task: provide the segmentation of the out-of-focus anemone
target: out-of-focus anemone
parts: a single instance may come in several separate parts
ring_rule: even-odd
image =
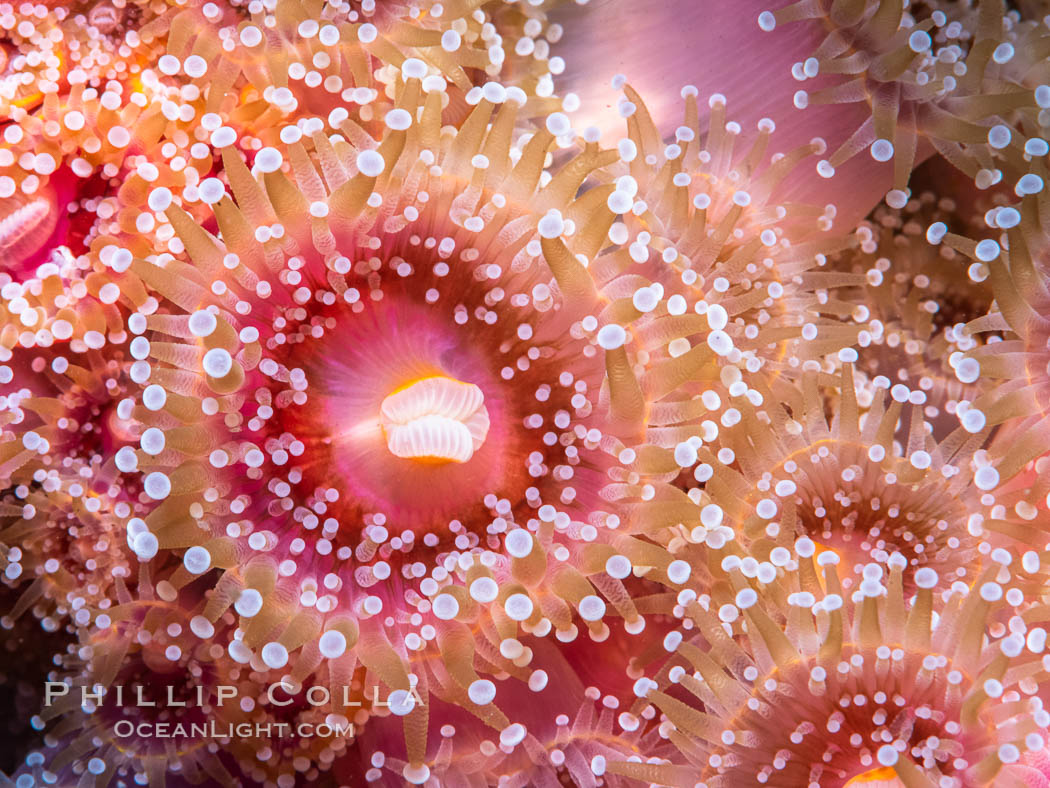
[[[313,784],[331,783],[328,773],[353,743],[358,730],[375,714],[382,714],[389,694],[372,675],[367,677],[351,652],[334,659],[325,659],[317,639],[304,645],[303,656],[290,671],[273,667],[273,661],[247,647],[242,639],[254,634],[230,627],[236,620],[234,609],[211,622],[208,601],[200,600],[186,608],[190,631],[212,657],[208,680],[232,698],[203,709],[218,731],[235,730],[234,736],[221,736],[224,762],[254,783],[288,788],[308,779]],[[316,633],[308,616],[301,616],[284,629],[282,642],[288,642],[297,635],[304,640]],[[193,598],[193,587],[179,590],[179,596]],[[248,566],[245,573],[254,577],[256,567]]]
[[[671,410],[700,406],[682,397],[691,392],[685,381],[722,378],[727,387],[740,380],[740,373],[796,377],[806,362],[855,343],[859,329],[842,321],[816,290],[821,284],[819,273],[806,280],[832,254],[852,244],[846,233],[832,234],[835,205],[804,205],[784,198],[784,185],[801,162],[822,148],[816,140],[787,153],[767,153],[776,140],[773,121],[764,118],[752,143],[739,150],[740,125],[728,120],[725,96],[711,96],[709,126],[699,126],[697,92],[690,86],[682,91],[686,106],[683,124],[675,131],[675,142],[664,145],[639,95],[627,87],[624,105],[629,134],[617,145],[622,169],[607,204],[621,218],[608,232],[614,243],[592,266],[605,291],[615,295],[602,317],[631,326],[646,351],[644,391],[656,390],[653,401],[674,392],[657,419],[663,427]]]
[[[24,616],[17,620],[0,619],[3,634],[0,651],[3,655],[3,667],[0,671],[0,702],[5,710],[5,718],[0,727],[5,743],[0,758],[0,770],[6,775],[14,774],[26,754],[39,743],[38,733],[29,723],[31,717],[39,712],[44,700],[45,685],[49,671],[55,667],[55,655],[64,653],[76,643],[76,638],[67,627],[53,629],[45,625],[42,632],[41,621],[32,616]],[[18,591],[5,588],[0,591],[0,609],[10,610],[18,602]]]
[[[1047,574],[1050,570],[1047,551],[1050,522],[1048,498],[1050,491],[1050,457],[1044,455],[1024,466],[1019,473],[1008,479],[998,480],[994,488],[989,484],[968,520],[968,529],[985,543],[994,559],[1003,561],[1010,556],[1015,578],[1020,586],[1020,578],[1024,578],[1023,587],[1033,603],[1019,612],[1031,621],[1044,613],[1039,612],[1046,601]],[[1005,428],[996,435],[988,452],[992,456],[998,453],[997,444],[1001,441],[1014,442],[1019,438],[1015,430]]]
[[[870,211],[892,185],[892,169],[868,157],[856,157],[839,169],[838,177],[829,182],[817,172],[816,163],[828,151],[836,150],[868,116],[868,107],[857,105],[816,106],[800,114],[792,101],[799,84],[792,78],[792,65],[817,47],[827,31],[813,20],[778,31],[776,45],[767,46],[756,20],[767,4],[754,0],[729,4],[708,0],[672,0],[649,7],[623,0],[607,0],[601,3],[565,4],[551,11],[551,17],[564,25],[564,37],[554,49],[566,62],[565,73],[556,79],[557,90],[578,95],[580,106],[576,118],[580,126],[595,125],[606,144],[614,145],[620,136],[622,105],[615,94],[624,76],[644,96],[660,137],[672,144],[681,116],[677,96],[682,84],[695,85],[700,97],[698,112],[701,129],[711,124],[716,135],[725,118],[716,116],[716,97],[726,97],[740,130],[736,146],[740,151],[761,135],[753,130],[775,123],[778,130],[773,140],[784,153],[804,147],[817,137],[823,141],[815,156],[784,180],[777,199],[821,206],[835,204],[839,223],[848,229]],[[718,31],[696,46],[696,30]],[[653,40],[660,40],[661,57],[653,57]],[[604,18],[617,18],[618,25],[601,24]]]
[[[30,609],[50,632],[66,619],[82,617],[84,605],[104,607],[115,576],[129,575],[125,522],[140,509],[135,484],[117,484],[119,473],[112,455],[120,446],[140,439],[124,422],[131,402],[119,404],[130,383],[122,316],[114,305],[118,291],[93,274],[84,278],[71,257],[61,264],[47,263],[39,268],[36,276],[22,282],[7,282],[0,290],[9,320],[0,351],[5,361],[0,370],[5,386],[0,406],[3,431],[0,435],[0,508],[0,541],[5,547],[4,576],[7,583],[25,588],[17,606],[3,612],[16,618]],[[23,330],[12,330],[15,315]]]
[[[121,445],[136,438],[123,422],[119,401],[132,381],[128,373],[129,357],[122,345],[127,342],[123,316],[115,303],[121,291],[98,274],[84,274],[71,257],[41,265],[34,276],[22,282],[8,281],[0,289],[0,316],[7,320],[0,338],[0,375],[6,388],[0,402],[0,482],[5,487],[40,484],[49,476],[74,478],[86,493],[106,493],[118,474],[111,454]]]
[[[676,131],[676,142],[664,146],[639,96],[627,87],[628,136],[617,146],[623,173],[604,189],[608,207],[621,218],[608,232],[613,244],[589,266],[610,299],[600,322],[626,326],[641,350],[633,355],[635,374],[648,407],[641,412],[626,441],[628,449],[618,456],[631,470],[648,471],[652,480],[666,482],[690,471],[695,479],[679,479],[689,490],[687,499],[661,492],[659,516],[643,506],[627,519],[630,531],[657,535],[675,557],[699,570],[707,559],[691,545],[706,544],[719,551],[734,534],[705,490],[713,465],[732,465],[734,455],[719,433],[739,423],[742,413],[773,401],[798,401],[796,383],[804,373],[822,370],[822,359],[857,342],[862,329],[842,319],[850,308],[827,297],[831,274],[822,271],[830,255],[852,245],[848,236],[831,234],[835,206],[814,207],[781,200],[781,183],[819,144],[805,145],[789,154],[766,155],[774,137],[771,121],[762,122],[757,140],[742,152],[734,149],[739,127],[726,119],[724,97],[711,99],[712,125],[705,136],[699,126],[695,91],[687,87],[685,123]]]
[[[821,174],[830,177],[839,166],[866,149],[877,162],[893,161],[894,187],[887,195],[888,202],[899,209],[907,202],[909,180],[921,141],[926,141],[975,180],[979,188],[988,188],[1001,178],[1004,170],[1026,169],[1025,161],[1031,154],[1022,132],[1043,126],[1041,108],[1050,101],[1050,91],[1036,81],[1047,76],[1041,25],[1034,21],[1022,23],[998,1],[956,5],[935,3],[918,5],[872,0],[849,2],[804,0],[760,14],[759,27],[772,32],[797,22],[819,20],[827,35],[805,58],[793,66],[792,73],[803,85],[813,78],[817,87],[796,91],[794,101],[801,110],[816,104],[857,104],[870,106],[870,115],[843,144],[819,165]],[[1044,155],[1047,142],[1035,137],[1036,155]]]
[[[164,786],[166,775],[180,783],[230,785],[235,782],[220,757],[220,740],[196,735],[191,726],[215,724],[217,730],[226,731],[224,714],[232,719],[247,701],[242,698],[219,698],[219,686],[231,660],[222,646],[201,637],[202,624],[191,616],[174,587],[165,580],[153,581],[148,571],[140,576],[134,596],[121,584],[114,595],[115,604],[107,609],[87,608],[90,620],[79,627],[80,641],[76,648],[58,658],[58,667],[49,674],[49,695],[32,725],[44,733],[44,748],[26,758],[27,771],[43,784],[108,785],[116,779],[132,784]],[[127,729],[145,723],[156,735],[129,734]],[[155,726],[168,724],[167,736]]]
[[[924,192],[899,211],[883,205],[858,230],[859,247],[832,258],[828,266],[852,277],[828,273],[828,281],[835,298],[853,305],[852,320],[864,327],[857,344],[858,395],[862,400],[872,396],[871,386],[891,387],[899,385],[920,393],[925,400],[923,411],[938,440],[957,427],[966,409],[982,391],[979,380],[962,382],[948,362],[959,342],[968,347],[974,341],[968,337],[960,339],[963,324],[990,311],[993,299],[986,264],[965,257],[946,245],[931,246],[924,235],[932,222],[950,223],[958,230],[972,226],[950,198],[937,198],[932,192]]]
[[[1004,12],[1003,3],[910,5],[900,2],[807,0],[771,9],[762,3],[667,2],[654,10],[621,0],[601,5],[601,14],[615,14],[623,23],[612,30],[588,23],[596,8],[566,8],[566,36],[558,51],[568,64],[562,88],[580,93],[585,122],[594,122],[605,132],[614,127],[611,96],[597,88],[622,71],[646,93],[660,92],[665,98],[653,108],[664,139],[673,134],[672,89],[684,79],[695,83],[703,94],[725,94],[737,103],[745,129],[765,115],[783,127],[792,147],[818,135],[827,141],[828,153],[809,177],[794,177],[798,192],[811,201],[833,188],[840,214],[850,223],[862,218],[883,195],[897,209],[907,203],[909,178],[916,164],[935,149],[974,180],[980,190],[1029,172],[1029,161],[1045,156],[1047,143],[1042,135],[1050,94],[1041,22]],[[702,24],[719,31],[705,47],[693,46],[693,31]],[[668,56],[652,59],[650,41],[658,34]],[[739,55],[761,48],[761,57]]]
[[[649,759],[668,747],[660,738],[655,725],[647,724],[657,711],[651,707],[645,720],[621,711],[615,701],[592,686],[585,689],[562,685],[560,697],[533,710],[522,746],[511,749],[492,731],[485,732],[460,709],[446,706],[434,708],[441,715],[440,738],[432,744],[436,751],[431,761],[431,784],[555,788],[566,785],[595,788],[601,784],[613,788],[630,784],[620,777],[604,774],[605,760],[632,757]],[[334,766],[338,776],[363,775],[368,784],[398,784],[404,763],[396,752],[383,751],[383,722],[377,720],[360,734],[359,749],[371,755],[364,764],[347,757]]]
[[[108,341],[118,345],[124,341],[124,320],[115,302],[113,287],[104,289],[107,280],[84,269],[91,265],[86,257],[75,258],[66,248],[60,247],[48,262],[38,267],[32,275],[16,282],[9,273],[0,273],[0,317],[4,321],[0,333],[0,362],[10,365],[17,354],[26,363],[15,362],[11,369],[4,372],[4,384],[9,384],[18,374],[38,374],[42,369],[31,369],[26,351],[56,347],[56,351],[68,347],[72,352],[81,354],[104,347]]]
[[[428,78],[425,63],[406,60],[380,142],[347,124],[306,136],[297,125],[282,129],[280,146],[259,151],[250,170],[232,145],[222,148],[223,174],[182,195],[211,204],[222,240],[200,228],[160,185],[142,196],[147,208],[167,218],[184,259],[161,255],[146,261],[107,246],[114,282],[138,311],[128,321],[143,394],[131,412],[142,428],[141,446],[118,451],[117,464],[158,505],[134,527],[132,547],[146,561],[159,550],[186,549],[176,586],[214,567],[227,569],[203,613],[212,622],[233,605],[246,632],[242,645],[275,671],[287,665],[299,681],[321,660],[359,659],[404,717],[408,780],[426,780],[426,708],[414,706],[410,690],[462,705],[518,745],[513,708],[497,704],[487,673],[509,673],[540,693],[549,679],[520,637],[554,634],[561,641],[575,640],[581,621],[597,641],[610,636],[609,620],[636,634],[646,625],[623,581],[634,572],[675,589],[689,579],[689,566],[648,537],[645,510],[667,470],[607,470],[644,419],[646,398],[633,374],[633,345],[621,326],[594,318],[602,299],[585,266],[604,247],[613,218],[605,188],[576,192],[591,172],[616,158],[591,144],[556,172],[542,170],[551,145],[571,131],[564,115],[551,115],[544,128],[515,141],[516,94],[491,84],[460,129],[440,128],[444,81]],[[629,501],[633,510],[621,535],[619,506]]]
[[[71,178],[59,176],[45,180],[23,181],[24,189],[9,175],[0,176],[0,194],[4,195],[0,205],[0,253],[3,257],[3,270],[19,276],[34,269],[52,255],[54,249],[63,243],[69,228],[68,214],[62,209],[69,203]]]
[[[303,778],[324,785],[326,772],[355,736],[347,717],[332,712],[333,705],[345,709],[344,701],[369,710],[372,698],[387,698],[353,678],[353,665],[322,662],[315,642],[311,659],[325,670],[295,676],[273,669],[239,641],[244,631],[234,629],[235,617],[232,611],[211,621],[198,613],[206,607],[205,581],[179,588],[152,575],[172,576],[163,561],[142,565],[134,595],[118,580],[113,594],[116,604],[78,607],[79,647],[56,659],[60,669],[47,677],[53,682],[65,682],[69,691],[49,685],[52,699],[33,720],[34,728],[45,731],[45,751],[31,754],[22,773],[32,773],[46,785],[80,776],[83,784],[102,786],[130,778],[135,784],[162,785],[174,778],[175,784],[242,785],[244,781],[287,788]],[[308,674],[309,688],[294,677]],[[320,691],[336,701],[321,699]]]
[[[95,493],[89,490],[90,480],[72,473],[60,474],[56,469],[28,488],[21,488],[0,498],[0,544],[6,546],[7,553],[2,560],[5,584],[24,589],[16,605],[6,615],[15,620],[30,610],[46,631],[56,631],[67,617],[78,623],[87,623],[91,609],[107,608],[115,578],[130,576],[129,557],[131,553],[122,523],[133,510],[127,502],[115,502],[105,493]]]
[[[353,745],[360,723],[355,727],[345,715],[332,712],[326,697],[347,698],[356,705],[370,707],[373,700],[354,687],[333,681],[330,689],[323,682],[301,688],[256,658],[244,665],[228,658],[221,665],[223,672],[217,679],[223,686],[233,687],[239,700],[215,711],[219,729],[241,731],[224,743],[223,752],[242,775],[256,783],[290,788],[305,781],[319,785],[337,785],[329,773]],[[366,712],[359,715],[367,720]]]
[[[2,39],[7,46],[0,79],[0,118],[21,123],[32,117],[46,100],[60,98],[78,84],[99,87],[107,81],[129,81],[137,78],[146,63],[159,57],[156,44],[163,36],[177,9],[165,2],[134,2],[111,4],[107,2],[75,4],[24,3],[12,6],[4,16]]]
[[[151,82],[149,64],[159,58],[166,30],[176,10],[163,3],[110,5],[103,2],[82,8],[52,8],[26,2],[4,16],[12,48],[0,82],[0,118],[4,122],[0,152],[0,257],[3,269],[21,278],[47,259],[58,245],[66,242],[71,214],[82,210],[75,202],[92,174],[112,179],[119,172],[126,156],[143,153],[165,122],[156,93],[144,83]]]
[[[1023,753],[1020,762],[1015,766],[1013,771],[1022,785],[1026,788],[1047,788],[1050,784],[1050,751],[1044,746],[1041,750],[1031,751]]]
[[[904,594],[903,562],[864,567],[856,592],[844,595],[835,566],[815,559],[812,540],[799,539],[768,583],[750,581],[741,561],[727,564],[727,583],[685,605],[683,619],[693,628],[667,637],[665,646],[674,656],[654,677],[638,680],[639,704],[653,703],[662,712],[661,731],[680,751],[667,764],[606,763],[607,772],[668,785],[734,786],[748,784],[787,786],[854,786],[860,784],[927,786],[1007,784],[1022,753],[1042,748],[1043,733],[1050,719],[1034,689],[1046,671],[1039,665],[1021,675],[1012,668],[1018,657],[1018,637],[989,637],[989,621],[1009,607],[993,566],[971,588],[956,582],[950,591],[936,593],[937,573],[926,566],[917,572],[915,596]]]
[[[6,460],[2,477],[5,481],[43,481],[36,472],[69,472],[80,476],[82,484],[89,490],[104,491],[117,475],[112,456],[122,445],[139,438],[124,425],[120,398],[132,384],[127,372],[129,362],[123,351],[108,345],[103,349],[81,347],[77,353],[51,348],[51,357],[34,356],[25,369],[19,364],[29,352],[19,350],[7,367],[13,377],[13,390],[7,395],[6,410],[11,416],[12,424],[3,442]]]
[[[455,0],[451,2],[415,1],[307,4],[292,0],[250,5],[250,19],[226,21],[213,3],[202,10],[209,23],[201,27],[198,10],[184,12],[173,22],[166,55],[159,62],[160,69],[172,75],[184,70],[194,78],[210,72],[218,82],[211,90],[214,111],[230,88],[247,89],[239,114],[259,132],[268,126],[250,115],[251,106],[324,115],[334,110],[348,113],[357,121],[372,127],[391,106],[396,75],[406,59],[417,59],[453,85],[444,101],[455,100],[459,118],[465,116],[463,99],[491,79],[516,86],[527,94],[529,112],[549,112],[561,107],[554,97],[552,73],[564,67],[559,58],[550,58],[550,42],[559,40],[560,27],[548,23],[542,3],[518,3],[505,0]]]
[[[991,210],[986,217],[988,238],[975,238],[951,232],[943,223],[933,223],[926,232],[930,243],[947,245],[978,263],[987,274],[995,300],[993,310],[955,329],[957,351],[947,360],[963,383],[979,383],[986,392],[974,400],[972,408],[988,426],[1001,426],[1003,431],[992,448],[987,475],[991,491],[1001,479],[1008,480],[1034,459],[1044,453],[1050,422],[1047,418],[1050,399],[1050,300],[1045,281],[1050,240],[1046,231],[1045,193],[1042,178],[1031,173],[1019,179],[1016,190],[1021,202]]]
[[[716,450],[704,446],[698,455],[706,476],[705,494],[745,544],[745,555],[756,572],[801,537],[808,537],[842,561],[847,577],[867,563],[901,563],[909,590],[918,567],[931,567],[952,580],[973,576],[978,557],[976,540],[965,530],[971,506],[977,506],[982,492],[974,484],[976,453],[988,432],[971,433],[960,426],[939,444],[928,433],[920,402],[909,403],[903,392],[876,391],[870,404],[862,411],[854,388],[851,365],[845,364],[831,415],[826,414],[826,399],[813,372],[803,380],[801,390],[781,407],[758,408],[742,401],[735,410],[734,423],[720,433]],[[774,400],[768,390],[758,388],[768,402]],[[899,427],[909,409],[906,432]]]

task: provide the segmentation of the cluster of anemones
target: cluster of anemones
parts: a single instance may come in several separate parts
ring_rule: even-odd
[[[799,56],[762,99],[714,83],[683,55],[669,95],[643,73],[601,79],[617,119],[593,110],[594,85],[559,95],[558,77],[580,87],[603,45],[585,40],[604,21],[589,9],[511,0],[86,4],[82,8],[0,7],[0,383],[0,551],[6,640],[22,644],[33,621],[46,633],[46,692],[27,686],[33,671],[4,672],[37,745],[8,764],[16,785],[387,785],[938,786],[1048,784],[1046,687],[1050,401],[1050,222],[1044,190],[1050,98],[1042,25],[988,2],[975,9],[854,0],[807,0],[778,10],[742,9],[749,29]],[[874,176],[849,181],[866,149]]]

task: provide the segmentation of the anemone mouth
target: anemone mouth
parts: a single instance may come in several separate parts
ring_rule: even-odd
[[[45,194],[29,196],[17,194],[4,199],[0,207],[0,252],[5,258],[5,267],[8,271],[21,273],[29,269],[32,262],[46,245],[58,225],[57,207],[52,197]]]
[[[102,34],[112,34],[122,22],[124,17],[124,13],[113,5],[105,2],[92,5],[88,13],[87,18],[88,24],[92,26]]]
[[[487,356],[470,348],[469,332],[451,321],[437,320],[412,303],[388,294],[381,303],[367,305],[361,313],[343,315],[339,329],[315,345],[301,361],[317,409],[301,408],[289,414],[297,422],[293,430],[316,454],[304,468],[306,474],[332,475],[344,481],[351,499],[395,518],[405,515],[420,525],[431,525],[434,517],[476,505],[488,494],[504,495],[505,478],[523,475],[524,468],[513,467],[520,445],[519,426],[524,416],[506,382],[500,379]],[[470,413],[456,412],[458,396],[467,396]]]
[[[220,470],[221,485],[239,499],[229,511],[253,517],[250,545],[299,547],[298,522],[312,530],[323,520],[325,540],[344,562],[354,541],[372,525],[397,524],[401,537],[451,527],[460,550],[496,542],[513,509],[527,520],[542,501],[566,505],[596,500],[603,469],[581,455],[574,442],[598,441],[600,417],[593,415],[604,375],[602,360],[580,321],[582,305],[562,297],[556,275],[539,260],[543,250],[536,223],[521,199],[485,190],[474,194],[455,167],[469,160],[488,176],[491,164],[485,156],[448,156],[449,173],[439,172],[430,149],[397,160],[400,181],[385,185],[346,216],[335,217],[341,197],[394,165],[411,112],[400,108],[389,113],[392,137],[378,151],[364,150],[347,160],[361,171],[340,185],[340,173],[327,170],[329,148],[319,142],[312,158],[297,142],[284,149],[296,158],[293,174],[313,197],[322,167],[333,191],[308,204],[286,205],[287,189],[297,189],[279,169],[284,156],[275,148],[259,153],[254,176],[232,148],[223,151],[225,173],[240,204],[215,194],[215,221],[222,231],[228,290],[242,298],[231,313],[207,297],[186,299],[174,282],[157,283],[174,304],[142,321],[141,349],[163,363],[151,373],[157,385],[197,397],[222,434],[193,436],[212,445],[205,461]],[[406,420],[400,412],[405,389],[424,385],[429,378],[476,400],[469,413],[418,412]],[[196,285],[220,240],[194,227],[188,215],[169,205],[171,220],[199,270],[183,268]],[[166,452],[157,428],[152,433],[159,460],[148,460],[162,498],[175,491],[165,473],[192,452]],[[202,384],[177,379],[177,367],[186,361],[204,373]],[[257,222],[254,238],[234,230],[248,218]],[[541,227],[566,224],[556,210]],[[418,79],[419,62],[408,64],[410,86]],[[202,461],[192,483],[207,485]],[[236,538],[246,533],[236,522],[225,529]],[[505,102],[502,118],[512,119],[517,107]],[[483,102],[473,112],[488,116],[494,107]],[[147,277],[166,277],[157,267],[143,269]],[[165,341],[164,334],[193,341],[182,344]],[[223,182],[209,178],[208,195]],[[422,445],[434,438],[442,447]]]
[[[130,31],[142,29],[150,21],[156,19],[159,14],[145,4],[131,0],[127,2],[114,2],[110,0],[106,2],[91,3],[87,2],[78,2],[76,6],[78,21],[96,32],[108,46],[117,47],[124,43],[125,35]]]
[[[863,772],[851,778],[844,784],[843,788],[904,788],[904,784],[900,781],[892,767],[880,766]]]
[[[482,391],[476,385],[462,382],[446,376],[433,376],[410,382],[400,387],[383,400],[380,410],[380,425],[390,451],[395,456],[427,463],[468,462],[483,444],[489,431],[490,419]]]
[[[65,208],[73,194],[74,178],[66,169],[54,173],[34,191],[28,194],[14,186],[3,188],[4,195],[0,200],[0,269],[10,274],[16,281],[33,272],[37,266],[47,261],[58,247],[66,242],[66,233],[70,226],[70,216]]]
[[[614,576],[595,583],[576,565],[569,544],[597,541],[602,527],[618,527],[600,495],[617,439],[606,431],[605,411],[622,393],[606,393],[607,366],[626,368],[628,406],[638,391],[622,341],[610,362],[595,341],[601,297],[584,268],[601,248],[605,206],[573,200],[580,178],[605,159],[590,145],[571,175],[538,188],[553,131],[534,134],[516,165],[506,152],[518,107],[498,93],[474,106],[467,131],[419,137],[443,126],[438,95],[430,91],[422,113],[414,112],[425,68],[417,60],[405,64],[404,107],[389,112],[387,136],[377,146],[346,124],[355,143],[316,135],[312,153],[297,139],[255,156],[253,174],[232,145],[221,153],[234,202],[218,177],[202,182],[202,199],[213,202],[217,236],[172,203],[170,191],[155,188],[146,203],[164,212],[191,260],[132,260],[131,269],[159,298],[128,321],[137,355],[153,360],[143,404],[189,406],[158,417],[136,409],[136,420],[153,431],[136,458],[143,465],[145,493],[160,504],[136,524],[135,551],[147,561],[161,549],[185,549],[178,577],[220,574],[203,615],[210,621],[235,610],[245,637],[229,643],[230,656],[255,670],[343,671],[347,662],[364,665],[368,680],[404,694],[415,676],[425,696],[438,681],[458,705],[474,704],[487,721],[504,717],[483,679],[463,681],[470,670],[491,675],[490,663],[539,693],[548,683],[515,632],[575,639],[582,619],[596,640],[608,637],[606,598],[639,632],[646,624]],[[470,439],[470,455],[399,441],[398,431],[434,416],[462,425]],[[407,775],[424,775],[425,713],[406,709]],[[607,558],[602,545],[582,546],[595,560]],[[507,747],[523,742],[508,719]],[[657,565],[672,564],[658,547]]]

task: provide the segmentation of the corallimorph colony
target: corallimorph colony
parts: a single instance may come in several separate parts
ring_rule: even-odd
[[[775,9],[753,0],[12,0],[0,3],[0,762],[2,786],[336,786],[783,788],[1049,788],[1050,779],[1050,222],[1050,6],[1036,0],[804,0]]]

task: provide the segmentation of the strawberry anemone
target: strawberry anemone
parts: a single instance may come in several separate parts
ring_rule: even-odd
[[[496,686],[484,675],[512,675],[535,692],[557,689],[527,643],[548,634],[571,643],[583,625],[596,641],[647,626],[623,580],[679,587],[691,573],[661,539],[648,540],[645,507],[674,492],[617,463],[634,461],[620,437],[635,430],[646,409],[624,328],[597,316],[604,298],[586,268],[604,247],[613,218],[606,188],[579,188],[614,156],[591,143],[558,169],[544,170],[554,141],[571,131],[563,114],[515,140],[516,93],[489,85],[459,129],[441,126],[445,82],[428,77],[425,64],[409,58],[398,75],[395,101],[378,142],[335,115],[330,134],[287,126],[280,146],[259,150],[250,168],[233,145],[221,149],[222,172],[177,197],[160,185],[139,196],[173,234],[168,253],[140,258],[101,239],[99,252],[132,315],[127,323],[141,391],[130,411],[141,445],[119,450],[116,465],[154,507],[128,523],[132,547],[142,561],[175,549],[184,562],[171,581],[177,588],[216,567],[224,571],[201,614],[213,623],[233,606],[245,636],[228,646],[302,682],[324,661],[347,659],[363,666],[404,721],[406,779],[423,783],[429,776],[425,698],[430,694],[468,709],[512,748],[528,739],[513,704],[497,703]],[[210,204],[221,238],[200,227],[178,203]]]
[[[85,618],[77,628],[79,643],[55,659],[56,666],[49,674],[45,701],[31,725],[43,734],[43,748],[29,754],[20,773],[45,784],[76,781],[101,787],[119,779],[141,784],[237,784],[220,752],[220,738],[199,733],[208,726],[220,732],[246,718],[244,707],[253,705],[254,693],[247,699],[222,697],[219,685],[228,679],[226,663],[235,664],[222,647],[199,638],[201,624],[191,618],[185,600],[199,598],[199,591],[184,589],[182,595],[162,576],[154,577],[148,568],[138,576],[133,592],[118,579],[111,607],[84,606]]]
[[[939,444],[930,437],[919,407],[897,393],[878,392],[862,415],[854,388],[852,365],[844,363],[830,416],[824,412],[829,405],[813,374],[803,380],[803,391],[783,409],[741,407],[739,421],[721,439],[729,458],[702,449],[701,458],[712,471],[705,491],[749,544],[746,555],[769,562],[799,538],[809,538],[829,553],[821,559],[843,564],[847,589],[858,569],[870,563],[899,563],[906,568],[903,581],[910,592],[916,570],[926,566],[953,580],[970,577],[979,563],[979,541],[965,529],[973,506],[978,508],[982,490],[973,477],[988,430],[972,433],[960,426]]]
[[[949,360],[957,350],[969,349],[977,343],[962,331],[967,320],[991,311],[992,295],[986,265],[967,258],[946,245],[930,246],[924,235],[931,222],[950,224],[957,229],[973,226],[973,217],[965,217],[953,199],[925,190],[899,211],[882,204],[858,230],[859,249],[839,255],[831,264],[841,273],[836,296],[854,306],[853,319],[865,328],[858,338],[858,392],[863,399],[872,396],[876,380],[884,387],[901,386],[925,401],[923,411],[939,440],[956,427],[968,408],[983,391],[979,381],[960,381]]]
[[[1011,606],[995,577],[1005,569],[998,565],[985,570],[972,588],[957,583],[950,592],[937,593],[938,573],[927,567],[917,571],[915,595],[903,592],[904,562],[864,566],[853,593],[844,593],[835,565],[816,559],[812,540],[799,540],[770,583],[750,579],[741,561],[727,563],[727,578],[713,593],[686,603],[682,615],[693,627],[664,639],[672,658],[651,677],[638,680],[639,705],[652,704],[661,712],[661,732],[679,751],[658,763],[607,762],[607,772],[648,783],[730,786],[744,783],[811,786],[883,785],[954,786],[1006,781],[1025,775],[1021,758],[1041,750],[1049,716],[1034,693],[1043,669],[1020,658],[1025,639],[1015,634],[992,636],[995,618]],[[790,706],[792,724],[783,724]]]

